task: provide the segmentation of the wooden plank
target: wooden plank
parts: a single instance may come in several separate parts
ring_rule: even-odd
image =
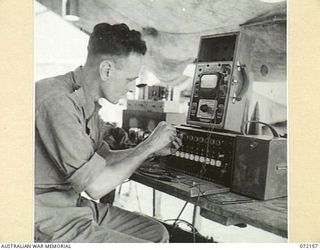
[[[204,196],[205,197],[193,198],[182,194],[178,187],[178,184],[169,182],[162,181],[135,173],[131,178],[131,179],[153,188],[194,204],[198,205],[200,207],[216,213],[218,215],[230,218],[231,219],[245,223],[272,233],[279,235],[283,237],[287,237],[287,198],[280,198],[267,201],[263,201],[251,200],[250,198],[236,194],[231,192]],[[239,201],[239,203],[235,202]]]
[[[206,198],[206,200],[203,198],[200,199],[199,206],[203,207],[220,215],[244,222],[245,223],[281,236],[283,237],[287,237],[287,198],[280,198],[272,200],[266,201],[259,201],[255,200],[251,203],[243,203],[223,205],[219,205],[209,200],[228,200],[232,199],[236,200],[244,197],[233,193],[229,193],[225,194],[214,195]]]
[[[196,198],[193,198],[188,195],[185,194],[187,193],[183,191],[183,188],[179,189],[179,185],[176,183],[169,182],[158,180],[157,179],[145,176],[138,173],[134,173],[131,177],[130,179],[131,179],[145,185],[158,190],[165,193],[172,195],[176,197],[192,203],[196,202]]]
[[[229,192],[230,188],[224,186],[219,184],[197,178],[192,176],[192,177],[181,173],[177,179],[177,181],[162,181],[162,182],[166,183],[170,190],[175,191],[180,194],[184,196],[191,197],[196,197],[204,195],[223,193]],[[159,174],[155,174],[145,173],[136,172],[135,175],[139,176],[152,177],[148,179],[152,182],[153,179],[161,181],[159,178]],[[155,186],[158,182],[154,182]],[[166,186],[163,187],[166,188]]]
[[[232,218],[219,215],[211,211],[209,211],[206,209],[201,209],[200,211],[200,215],[205,218],[216,222],[226,226],[228,226],[238,224],[243,222],[241,222]]]

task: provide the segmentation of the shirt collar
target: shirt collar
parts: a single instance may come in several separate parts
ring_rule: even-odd
[[[83,108],[85,117],[85,119],[89,119],[96,112],[101,108],[101,106],[98,102],[94,102],[94,108],[92,108],[92,103],[88,103],[81,83],[81,78],[82,66],[80,66],[74,70],[71,74],[72,79],[74,87],[74,91],[75,92],[71,93],[71,97],[79,106]]]

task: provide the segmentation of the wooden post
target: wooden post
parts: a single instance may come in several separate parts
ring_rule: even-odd
[[[155,189],[153,189],[153,214],[152,212],[153,217],[160,219],[161,217],[161,192],[160,192]]]
[[[195,205],[194,204],[193,214],[192,221],[192,225],[198,230],[202,229],[201,228],[201,222],[200,211],[200,207]]]

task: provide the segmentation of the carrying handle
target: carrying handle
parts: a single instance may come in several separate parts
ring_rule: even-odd
[[[288,169],[288,165],[286,164],[277,164],[276,166],[276,170],[279,171],[286,171]]]
[[[247,135],[246,130],[248,124],[251,123],[255,123],[262,124],[269,128],[272,133],[274,138],[279,138],[280,136],[274,127],[267,123],[259,121],[255,121],[253,120],[251,121],[246,121],[244,122],[244,126],[242,126],[242,134]]]
[[[235,92],[233,94],[232,99],[232,103],[235,104],[237,100],[238,101],[241,101],[248,88],[248,78],[245,69],[246,65],[245,64],[241,64],[240,61],[237,61],[236,64],[237,70],[240,74],[240,79],[238,80],[234,78],[232,80],[232,84],[238,85],[236,88]]]

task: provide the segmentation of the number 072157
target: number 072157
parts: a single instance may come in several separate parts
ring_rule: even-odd
[[[301,247],[299,248],[308,249],[316,249],[318,246],[318,244],[303,243],[299,245]]]

